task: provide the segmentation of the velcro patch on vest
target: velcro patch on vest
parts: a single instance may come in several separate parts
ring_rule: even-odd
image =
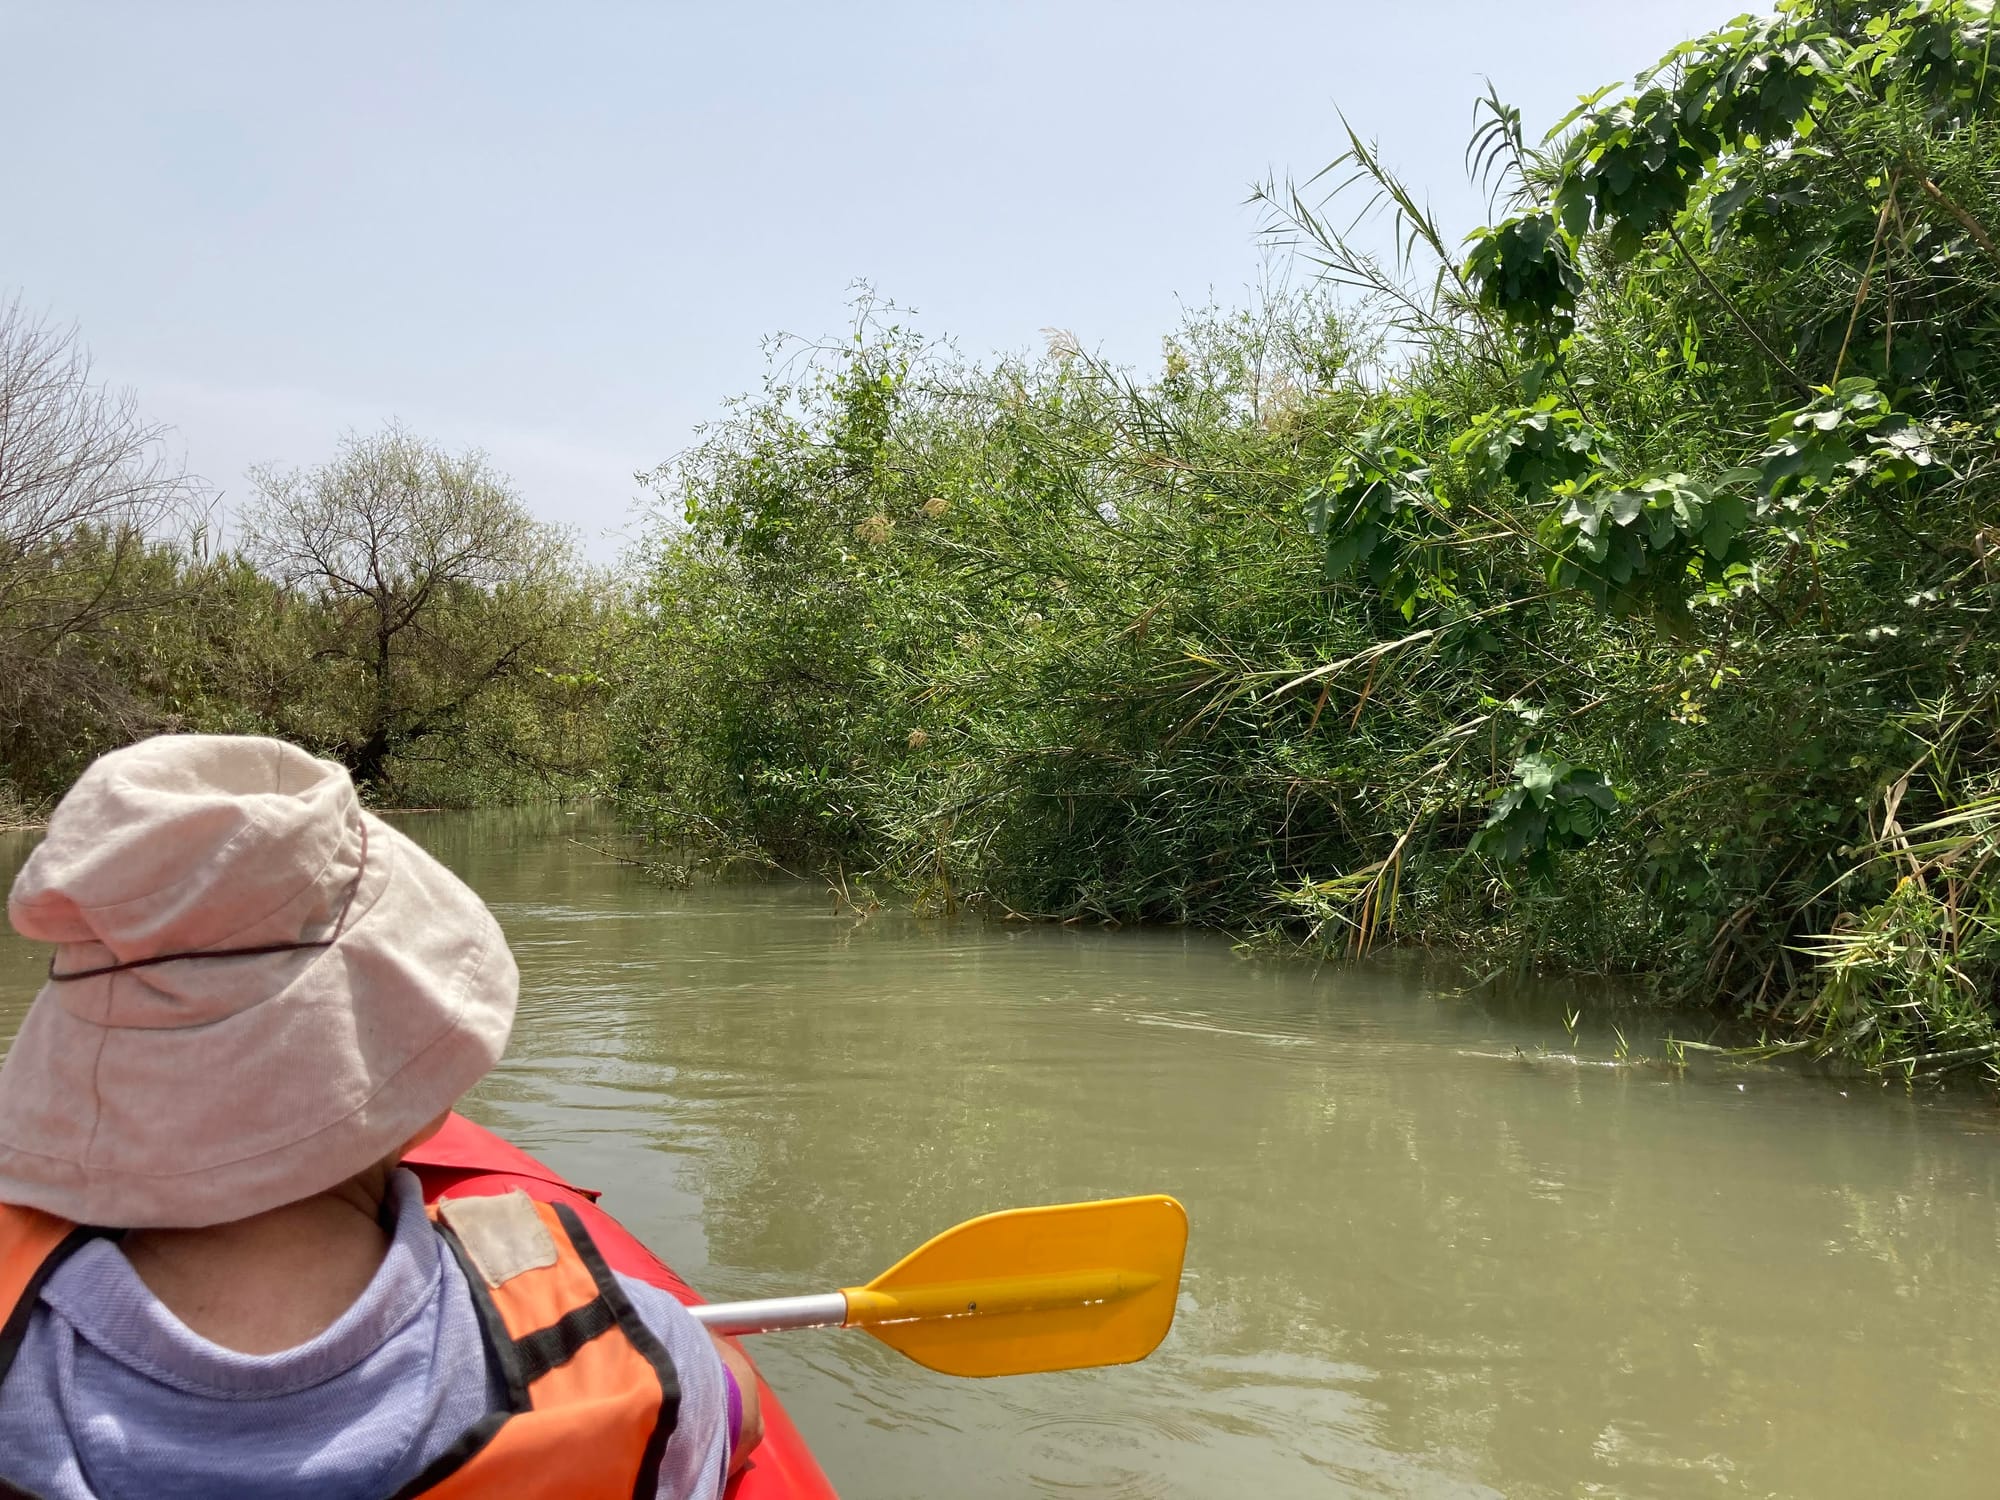
[[[439,1203],[438,1212],[459,1239],[467,1255],[489,1286],[496,1289],[522,1273],[555,1265],[559,1257],[555,1242],[528,1195],[518,1188],[502,1194],[446,1198]]]

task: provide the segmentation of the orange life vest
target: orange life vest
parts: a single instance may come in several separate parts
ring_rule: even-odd
[[[475,1299],[485,1342],[506,1387],[505,1406],[474,1424],[390,1500],[505,1496],[512,1500],[643,1500],[656,1494],[660,1465],[678,1416],[680,1391],[670,1355],[639,1316],[577,1216],[567,1206],[533,1201],[518,1190],[492,1198],[450,1198],[430,1209],[434,1224],[458,1260]],[[0,1380],[4,1380],[24,1339],[42,1284],[71,1253],[102,1231],[82,1228],[35,1210],[0,1204]],[[29,1494],[0,1477],[0,1496]]]

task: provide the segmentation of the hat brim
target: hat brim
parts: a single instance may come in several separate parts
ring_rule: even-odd
[[[274,992],[220,1020],[189,1026],[113,1027],[85,1017],[119,1013],[115,996],[78,994],[79,986],[145,984],[144,969],[42,988],[0,1068],[0,1201],[28,1205],[80,1223],[117,1227],[198,1227],[240,1219],[326,1190],[396,1152],[451,1106],[497,1062],[507,1042],[518,996],[518,971],[497,923],[478,896],[407,837],[365,812],[368,854],[348,923],[329,947],[291,955],[268,967]],[[172,984],[182,990],[211,970],[217,983],[243,983],[248,972],[221,967],[252,961],[223,958],[178,961]]]

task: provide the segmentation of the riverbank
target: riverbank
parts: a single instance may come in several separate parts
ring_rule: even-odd
[[[31,830],[40,827],[44,821],[39,810],[31,807],[17,797],[7,783],[0,781],[0,833]]]
[[[1409,248],[1404,267],[1374,261],[1333,228],[1353,208],[1269,189],[1272,235],[1299,245],[1336,285],[1191,318],[1147,377],[1104,367],[1066,335],[1041,356],[971,366],[876,304],[817,362],[787,348],[768,389],[655,479],[666,506],[613,707],[611,792],[637,827],[735,864],[859,873],[927,909],[1251,930],[1341,955],[1396,941],[1484,953],[1496,965],[1614,975],[1861,1066],[1918,1073],[1982,1069],[2000,1054],[2000,642],[1990,629],[2000,512],[1982,476],[2000,453],[1986,413],[2000,365],[1983,329],[2000,290],[2000,149],[1982,13],[1953,4],[1912,8],[1873,28],[1805,6],[1708,36],[1538,149],[1497,100],[1482,109],[1475,153],[1500,183],[1503,215],[1466,257],[1362,146],[1340,161]]]

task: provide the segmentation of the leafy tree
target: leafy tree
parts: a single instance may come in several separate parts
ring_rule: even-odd
[[[1800,1023],[1837,1051],[1917,1067],[1990,1059],[2000,981],[2000,888],[1987,876],[2000,788],[2000,661],[1991,644],[1987,542],[1999,521],[1985,477],[1996,455],[2000,197],[1990,6],[1960,0],[1793,0],[1682,45],[1625,91],[1602,89],[1532,148],[1514,113],[1489,96],[1470,159],[1507,189],[1504,216],[1474,236],[1464,263],[1358,142],[1348,159],[1438,268],[1429,289],[1413,289],[1360,254],[1318,214],[1275,198],[1294,232],[1352,280],[1415,300],[1426,373],[1484,365],[1565,434],[1561,467],[1485,464],[1476,503],[1534,549],[1558,598],[1584,598],[1611,615],[1570,648],[1590,657],[1587,690],[1558,697],[1570,742],[1593,741],[1615,761],[1634,813],[1624,857],[1645,892],[1646,948],[1755,1018]],[[1544,877],[1554,845],[1537,843],[1535,782],[1518,774],[1478,849]],[[1451,456],[1497,451],[1484,433],[1518,429],[1518,416],[1474,404],[1404,463],[1452,494]],[[1387,404],[1435,410],[1436,383],[1422,378]],[[1573,798],[1596,844],[1595,811]]]
[[[500,754],[529,770],[572,770],[560,745],[536,742],[534,704],[577,687],[579,649],[598,620],[568,537],[534,518],[478,452],[454,456],[394,426],[374,437],[348,437],[334,461],[313,468],[257,472],[257,498],[244,515],[245,550],[260,568],[311,606],[306,634],[313,670],[310,698],[282,717],[298,736],[336,752],[365,784],[385,785],[396,767]]]

